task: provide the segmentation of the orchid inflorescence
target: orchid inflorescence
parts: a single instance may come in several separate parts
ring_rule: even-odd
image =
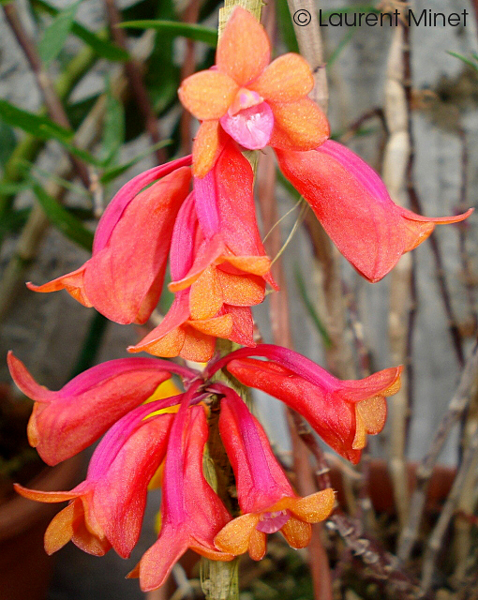
[[[191,155],[151,169],[129,181],[113,198],[98,224],[91,258],[77,270],[41,286],[27,285],[40,293],[65,289],[78,301],[118,323],[146,323],[160,299],[168,260],[174,301],[164,320],[129,352],[145,351],[155,357],[115,359],[83,372],[58,391],[50,391],[36,383],[19,359],[9,354],[9,368],[17,386],[36,403],[28,426],[29,441],[50,466],[72,457],[102,437],[91,458],[86,479],[71,491],[45,492],[15,486],[24,497],[43,502],[70,502],[51,522],[45,535],[45,549],[51,554],[71,540],[87,553],[102,555],[112,548],[122,557],[128,558],[139,537],[149,487],[162,486],[161,525],[158,540],[144,555],[131,575],[138,575],[143,591],[161,587],[176,561],[189,548],[212,560],[229,561],[246,551],[257,561],[266,553],[266,535],[280,531],[293,548],[306,547],[311,537],[311,524],[326,519],[334,507],[334,491],[326,489],[301,499],[296,493],[274,455],[263,428],[239,394],[217,374],[224,370],[244,385],[265,391],[299,413],[336,452],[356,465],[369,435],[381,432],[386,420],[386,398],[399,390],[401,367],[385,369],[359,381],[340,381],[312,361],[289,349],[254,342],[251,307],[264,301],[267,284],[277,291],[257,224],[253,196],[254,172],[242,151],[273,147],[283,174],[304,197],[340,251],[366,280],[377,282],[391,270],[402,255],[427,239],[437,223],[461,222],[470,214],[433,219],[422,217],[394,204],[378,175],[350,150],[331,140],[328,122],[320,108],[307,97],[315,84],[309,66],[298,54],[286,54],[270,63],[270,44],[264,29],[246,9],[235,8],[218,43],[215,67],[188,77],[178,90],[181,102],[201,123]],[[238,507],[233,515],[204,476],[203,461],[212,410],[219,410],[219,434],[232,467]],[[217,337],[245,346],[222,357],[215,351]],[[207,365],[201,371],[156,357],[178,357]],[[173,384],[173,376],[182,380],[182,391]]]

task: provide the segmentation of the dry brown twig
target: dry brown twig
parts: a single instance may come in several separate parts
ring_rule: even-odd
[[[406,174],[411,152],[409,131],[410,123],[410,114],[407,107],[404,83],[403,53],[404,37],[403,26],[399,25],[394,32],[388,60],[385,90],[385,116],[389,133],[389,137],[385,147],[383,170],[383,179],[394,202],[402,206],[406,205]],[[411,292],[413,276],[412,255],[408,253],[401,257],[391,274],[389,297],[389,338],[391,363],[409,365],[410,314],[414,307]],[[410,373],[408,367],[401,376],[402,387],[389,401],[391,416],[389,463],[389,469],[392,481],[394,498],[400,524],[404,525],[408,512],[408,491],[403,484],[406,479],[406,462],[405,458],[406,430],[408,411],[408,391]]]
[[[448,436],[453,426],[462,415],[469,403],[474,393],[476,393],[478,370],[478,343],[475,343],[474,348],[466,363],[457,389],[442,420],[435,433],[429,451],[419,464],[416,472],[417,482],[416,487],[411,499],[410,510],[406,526],[402,530],[399,541],[398,556],[401,561],[407,561],[410,555],[418,535],[420,523],[425,505],[428,484],[439,455]]]
[[[454,513],[462,492],[463,486],[470,475],[475,476],[473,469],[476,465],[478,457],[478,428],[476,428],[474,433],[465,452],[459,469],[456,475],[452,488],[442,509],[438,520],[427,543],[427,547],[424,558],[423,564],[421,586],[422,593],[424,594],[428,591],[432,584],[436,560],[439,553],[442,548],[443,539]]]

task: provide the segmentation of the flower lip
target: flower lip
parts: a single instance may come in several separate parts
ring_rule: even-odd
[[[278,531],[287,523],[291,516],[288,510],[283,510],[281,511],[265,512],[261,514],[260,520],[256,527],[257,530],[269,534],[274,533]]]
[[[269,143],[274,126],[274,117],[271,107],[265,102],[256,103],[233,114],[227,113],[220,119],[221,126],[235,141],[245,148],[252,150],[262,149]]]

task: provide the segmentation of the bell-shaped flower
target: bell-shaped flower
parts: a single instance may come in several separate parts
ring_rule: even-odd
[[[247,551],[254,560],[262,559],[266,551],[266,535],[280,530],[292,548],[303,548],[309,544],[311,536],[311,524],[324,520],[330,513],[334,504],[334,493],[330,488],[302,498],[294,492],[283,470],[274,456],[267,437],[261,425],[251,414],[242,399],[232,390],[221,384],[215,384],[214,389],[223,394],[219,423],[220,434],[235,474],[238,501],[242,515],[225,525],[215,538],[214,542],[220,550],[238,555]]]
[[[65,289],[76,299],[87,307],[93,306],[110,320],[123,324],[146,322],[158,302],[162,289],[174,222],[179,209],[189,192],[191,177],[191,157],[185,157],[142,173],[120,189],[108,206],[100,220],[95,234],[92,257],[81,267],[73,272],[40,286],[28,284],[30,289],[40,292],[51,292]]]
[[[323,112],[307,96],[313,87],[314,81],[310,67],[302,57],[292,53],[281,56],[269,65],[271,52],[269,39],[264,29],[249,11],[237,6],[230,17],[218,43],[215,68],[197,73],[184,80],[179,90],[179,97],[186,109],[202,122],[193,146],[193,170],[196,177],[204,177],[213,166],[220,153],[226,133],[244,148],[256,150],[269,145],[279,148],[303,151],[314,149],[329,137],[329,124]]]
[[[173,293],[191,287],[191,310],[197,313],[196,318],[209,318],[217,312],[223,303],[235,306],[250,306],[263,302],[265,282],[277,287],[270,273],[270,260],[266,254],[257,224],[253,191],[254,175],[250,164],[233,142],[229,141],[222,150],[214,167],[204,178],[194,178],[194,202],[195,218],[191,208],[187,219],[181,219],[173,238],[171,250],[171,261],[172,281],[168,287]],[[187,232],[194,247],[184,247]]]
[[[227,370],[245,385],[259,389],[279,399],[303,416],[320,436],[338,453],[355,464],[359,462],[362,449],[366,446],[366,434],[377,435],[383,428],[386,420],[387,408],[385,398],[394,394],[399,390],[402,367],[385,369],[361,380],[339,380],[305,357],[293,351],[273,345],[262,344],[251,350],[244,349],[234,352],[217,362],[212,368],[212,372],[227,364]],[[251,355],[267,357],[267,361],[252,359]]]
[[[221,552],[215,547],[213,541],[215,536],[229,520],[230,516],[219,498],[206,481],[203,472],[203,459],[204,447],[208,438],[208,429],[204,406],[189,406],[189,398],[193,397],[195,388],[191,387],[184,397],[179,411],[175,417],[170,433],[163,477],[163,491],[161,511],[161,530],[157,541],[143,556],[139,564],[130,576],[139,576],[142,591],[154,590],[162,585],[176,562],[188,548],[213,560],[228,561],[233,560],[233,555]]]
[[[253,196],[253,174],[249,163],[230,141],[223,150],[213,170],[203,179],[195,179],[193,192],[182,205],[175,223],[171,245],[170,263],[172,282],[169,287],[176,294],[173,304],[162,322],[139,343],[128,350],[133,352],[146,351],[159,356],[179,356],[199,362],[206,362],[213,356],[216,338],[226,338],[243,345],[254,346],[252,317],[250,307],[264,301],[266,281],[277,288],[269,270],[270,262],[263,247],[256,221]]]
[[[421,216],[395,204],[378,174],[360,158],[344,146],[333,141],[327,141],[319,147],[308,152],[276,151],[280,167],[284,174],[310,205],[322,225],[346,259],[350,261],[360,274],[371,282],[379,281],[393,268],[403,254],[415,248],[431,234],[437,224],[457,223],[471,215],[472,209],[461,215],[450,217],[430,218]]]
[[[102,435],[119,419],[148,399],[162,382],[170,378],[171,373],[177,373],[188,379],[194,378],[195,372],[184,367],[168,362],[152,358],[138,358],[116,359],[96,366],[80,374],[58,391],[51,391],[36,383],[21,361],[9,352],[8,363],[11,375],[17,385],[24,394],[36,402],[28,426],[28,436],[30,444],[35,447],[44,461],[50,465],[55,465],[85,449]]]
[[[25,497],[39,502],[54,503],[70,501],[68,506],[56,515],[48,527],[45,536],[45,548],[48,554],[55,552],[71,541],[81,549],[91,554],[103,556],[112,546],[121,557],[127,558],[139,538],[146,502],[148,484],[164,458],[173,414],[163,414],[147,418],[151,413],[171,404],[179,403],[180,397],[153,402],[133,410],[117,422],[102,439],[91,458],[86,479],[72,490],[63,492],[51,492],[32,490],[16,485],[15,490]]]

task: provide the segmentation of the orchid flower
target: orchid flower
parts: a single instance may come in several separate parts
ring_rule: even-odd
[[[213,355],[216,338],[225,338],[240,344],[253,347],[253,325],[250,307],[263,302],[266,282],[277,288],[269,270],[270,263],[261,241],[255,217],[253,194],[253,174],[250,165],[232,143],[227,143],[213,170],[203,179],[194,179],[194,190],[183,204],[177,216],[172,237],[170,263],[172,282],[169,287],[175,294],[174,302],[163,321],[139,343],[128,349],[133,352],[146,351],[159,356],[179,356],[198,362],[207,362]]]
[[[330,488],[303,498],[298,497],[274,456],[265,432],[257,420],[252,416],[244,402],[233,390],[221,384],[215,384],[214,388],[223,394],[219,423],[220,434],[235,474],[238,501],[243,514],[225,525],[215,537],[214,544],[223,551],[238,555],[248,551],[252,559],[261,560],[266,553],[266,535],[280,530],[292,548],[303,548],[309,544],[312,532],[310,523],[314,523],[324,520],[332,510],[334,503],[334,493]]]
[[[51,466],[73,456],[90,445],[102,435],[119,419],[148,399],[160,384],[170,378],[172,372],[177,373],[188,379],[195,378],[195,372],[187,368],[168,362],[152,358],[132,358],[112,360],[94,367],[80,374],[58,391],[51,391],[36,383],[21,361],[9,352],[8,365],[13,379],[19,388],[29,397],[36,402],[28,426],[28,436],[30,444],[35,447],[44,461]]]
[[[314,84],[310,67],[300,56],[292,53],[281,56],[268,65],[270,58],[270,45],[265,30],[249,12],[236,6],[218,43],[215,68],[197,73],[184,80],[179,90],[179,97],[185,107],[202,122],[193,147],[193,171],[196,178],[204,178],[211,170],[229,136],[245,149],[262,149],[268,144],[275,149],[281,170],[311,206],[317,217],[340,251],[362,276],[372,282],[379,281],[390,271],[404,253],[415,248],[430,235],[436,224],[455,223],[467,218],[473,209],[454,217],[430,218],[417,215],[394,204],[379,176],[363,161],[348,149],[328,139],[330,132],[326,116],[307,96]]]
[[[367,433],[373,435],[379,433],[384,427],[387,411],[385,398],[394,394],[399,390],[402,367],[385,369],[358,381],[341,381],[305,357],[293,351],[273,345],[263,344],[252,350],[242,349],[232,353],[210,366],[209,376],[223,366],[243,384],[263,391],[279,399],[303,416],[320,436],[337,452],[355,464],[359,462],[362,450],[365,446]],[[250,358],[250,356],[265,356],[268,361],[262,361]]]
[[[264,148],[267,144],[277,148],[305,151],[316,148],[329,137],[329,125],[326,117],[319,107],[306,96],[313,90],[314,81],[310,67],[301,56],[291,53],[281,56],[269,65],[271,52],[269,39],[264,29],[250,13],[241,7],[236,7],[229,20],[218,42],[215,68],[197,73],[184,80],[179,90],[179,97],[186,109],[202,122],[193,146],[193,172],[196,177],[203,177],[210,171],[218,157],[227,132],[239,145],[251,150]]]
[[[74,298],[87,307],[93,306],[108,319],[122,324],[146,322],[158,302],[162,289],[169,251],[174,221],[181,205],[188,195],[191,177],[191,157],[188,156],[152,169],[137,176],[120,189],[108,206],[99,223],[95,234],[92,257],[81,267],[73,272],[40,286],[27,284],[30,289],[39,292],[50,292],[66,289]]]
[[[188,548],[213,560],[228,561],[233,559],[234,555],[219,551],[214,544],[214,537],[230,519],[229,514],[219,498],[206,481],[203,474],[203,459],[204,447],[208,438],[208,429],[204,406],[188,406],[194,398],[194,386],[184,396],[179,411],[175,417],[170,433],[164,470],[163,493],[161,511],[161,528],[158,540],[143,556],[139,564],[130,576],[139,576],[142,591],[148,591],[158,588],[163,584],[175,563]]]
[[[390,272],[403,254],[415,248],[430,236],[437,224],[456,223],[465,219],[472,213],[473,209],[453,217],[430,218],[421,216],[393,203],[383,182],[375,171],[349,149],[336,142],[329,140],[316,149],[308,152],[294,152],[276,151],[280,167],[284,174],[310,205],[318,219],[339,250],[364,278],[372,282],[377,282]]]
[[[53,503],[70,501],[69,505],[54,517],[45,534],[45,548],[48,554],[54,553],[70,541],[86,552],[96,555],[104,555],[112,546],[122,558],[127,558],[138,540],[145,510],[148,483],[164,458],[173,415],[167,414],[155,416],[144,420],[151,413],[179,401],[177,397],[150,403],[135,409],[128,413],[109,430],[96,449],[89,464],[86,480],[68,492],[48,492],[32,490],[16,485],[15,490],[26,498],[40,502]]]

